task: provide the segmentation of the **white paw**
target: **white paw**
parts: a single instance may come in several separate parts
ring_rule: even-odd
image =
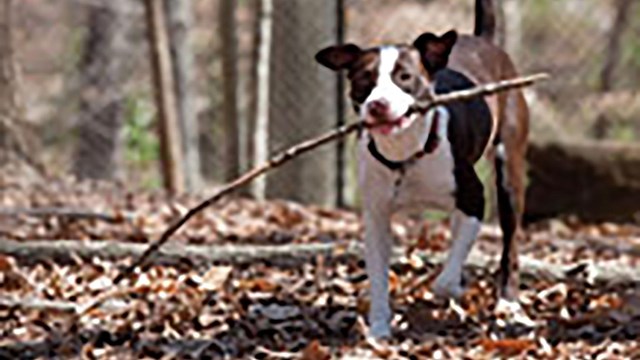
[[[538,326],[536,322],[532,320],[517,301],[512,301],[500,298],[497,304],[496,303],[495,313],[500,320],[501,318],[504,323],[517,324],[529,327],[533,327]]]
[[[452,298],[458,300],[462,298],[465,292],[465,288],[460,285],[460,279],[456,277],[449,276],[443,272],[436,279],[433,285],[433,289],[434,294],[440,297],[447,298]]]
[[[391,331],[390,324],[385,321],[378,321],[373,323],[372,323],[369,329],[368,337],[375,339],[380,339],[389,338],[391,335]]]

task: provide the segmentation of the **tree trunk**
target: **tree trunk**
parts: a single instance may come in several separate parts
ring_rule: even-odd
[[[235,0],[220,0],[219,22],[221,42],[222,62],[223,88],[223,120],[225,147],[225,179],[229,180],[239,176],[241,169],[241,123],[239,117],[239,111],[238,88],[239,81],[238,70],[238,48],[237,27],[235,13],[237,4]]]
[[[157,108],[160,139],[162,170],[163,178],[166,190],[172,193],[180,193],[184,191],[184,180],[182,168],[182,148],[180,142],[180,130],[175,95],[175,89],[167,31],[163,4],[162,0],[145,0],[146,13],[149,38],[149,43],[151,50],[151,62],[153,73],[153,81]]]
[[[336,193],[335,206],[340,207],[345,207],[347,200],[345,195],[348,187],[348,179],[347,174],[348,170],[347,153],[347,143],[345,139],[340,139],[336,145]],[[339,127],[346,123],[346,109],[347,99],[345,90],[346,86],[346,75],[340,72],[336,73],[336,125]],[[345,29],[347,25],[345,19],[345,0],[336,0],[336,44],[344,44],[345,40]]]
[[[520,0],[500,0],[502,16],[504,20],[502,26],[504,30],[504,36],[502,40],[504,42],[503,46],[507,52],[511,56],[514,63],[518,64],[522,48],[521,50],[523,36],[522,32],[523,8],[526,5]]]
[[[12,0],[1,0],[0,3],[0,94],[0,110],[3,120],[6,118],[13,119],[18,118],[19,104],[17,85],[17,75],[12,37]],[[0,133],[4,140],[5,133]]]
[[[79,106],[80,111],[77,144],[75,152],[74,172],[79,178],[100,179],[112,179],[118,177],[119,162],[121,158],[122,142],[121,131],[125,113],[124,83],[128,72],[126,68],[130,48],[126,36],[131,25],[130,20],[125,14],[126,8],[122,8],[123,3],[119,0],[115,5],[104,8],[89,7],[88,20],[88,33],[86,37],[80,72],[82,77],[80,81],[81,94]]]
[[[335,126],[336,102],[336,77],[328,71],[320,68],[313,60],[315,51],[336,41],[336,1],[325,1],[291,0],[284,2],[274,2],[273,36],[270,85],[271,89],[269,132],[271,150],[280,149],[326,130]],[[270,197],[285,198],[303,202],[327,205],[335,205],[336,175],[336,147],[319,150],[311,156],[300,158],[269,177],[267,193]]]
[[[256,31],[255,38],[257,51],[254,69],[255,73],[254,88],[254,112],[253,161],[254,164],[260,164],[266,161],[269,155],[269,91],[270,63],[272,40],[272,20],[273,0],[257,0],[256,23]],[[259,178],[252,184],[252,195],[258,199],[264,199],[266,192],[266,178]]]
[[[12,0],[1,0],[0,3],[0,167],[8,162],[17,148],[24,150],[24,147],[19,140],[15,125],[20,121],[17,77],[14,58],[13,57],[13,46],[11,30],[11,13]]]
[[[506,26],[505,9],[505,0],[493,0],[494,14],[495,14],[496,22],[495,38],[494,40],[495,44],[504,49],[506,45],[507,30]]]
[[[200,164],[199,141],[199,129],[195,111],[193,81],[194,58],[193,49],[190,33],[193,25],[192,11],[192,0],[165,0],[165,6],[168,17],[168,29],[175,84],[175,90],[178,114],[182,137],[181,141],[184,158],[182,170],[185,175],[185,185],[188,192],[198,189],[202,182]]]
[[[613,86],[615,69],[620,57],[620,42],[625,29],[627,28],[629,11],[630,11],[633,0],[618,0],[615,2],[616,10],[616,15],[610,32],[606,51],[604,52],[605,56],[603,67],[600,74],[600,90],[603,92],[610,91]]]
[[[529,170],[529,183],[527,193],[525,218],[527,222],[563,215],[575,215],[587,221],[638,221],[640,216],[640,147],[636,145],[626,145],[601,142],[571,143],[531,144],[528,154]]]

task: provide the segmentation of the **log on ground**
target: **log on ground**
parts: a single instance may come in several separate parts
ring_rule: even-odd
[[[245,264],[264,261],[277,266],[298,266],[322,257],[328,262],[342,261],[348,258],[363,258],[364,252],[363,245],[359,242],[343,242],[339,243],[319,243],[276,245],[201,245],[177,244],[161,248],[146,264],[179,264],[185,261],[208,264],[213,263],[236,264]],[[137,257],[145,251],[147,245],[112,241],[43,240],[23,242],[4,239],[0,239],[0,254],[13,256],[26,263],[45,259],[61,262],[73,261],[75,256],[86,258],[98,257],[109,258]],[[616,263],[579,263],[568,265],[551,263],[525,256],[520,256],[520,270],[523,276],[532,276],[536,278],[544,278],[550,281],[568,281],[586,277],[592,282],[617,283],[640,283],[640,269]],[[474,250],[467,261],[469,267],[491,270],[497,268],[499,258]],[[416,253],[426,264],[437,265],[442,264],[446,258],[446,253],[440,252],[420,251]],[[400,264],[406,261],[406,249],[402,247],[393,247],[393,264]]]
[[[530,145],[528,153],[528,177],[529,181],[526,200],[525,222],[529,222],[572,214],[586,221],[614,221],[619,222],[638,221],[640,217],[640,146],[629,144],[617,144],[606,142],[588,141],[584,142],[574,142],[539,144]]]

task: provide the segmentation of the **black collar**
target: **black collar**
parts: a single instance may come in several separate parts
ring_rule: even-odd
[[[386,158],[378,151],[373,138],[371,138],[368,145],[368,149],[372,156],[382,164],[392,171],[398,171],[403,172],[416,161],[426,155],[432,153],[436,150],[440,140],[438,134],[439,112],[436,110],[433,117],[428,137],[422,149],[403,161],[393,161]]]

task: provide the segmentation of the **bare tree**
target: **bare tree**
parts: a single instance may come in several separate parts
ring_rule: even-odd
[[[238,91],[239,87],[238,62],[238,46],[236,14],[237,1],[233,0],[220,0],[219,23],[219,31],[221,39],[222,66],[223,84],[223,120],[225,148],[225,179],[232,179],[238,176],[241,170],[242,152],[241,126]]]
[[[600,75],[600,90],[604,92],[611,90],[613,86],[615,69],[620,57],[620,44],[622,36],[628,24],[628,20],[629,12],[633,4],[633,0],[615,0],[616,13],[609,36],[606,51],[604,52],[605,56],[604,63]]]
[[[274,2],[273,35],[270,84],[271,88],[269,129],[270,144],[273,150],[277,150],[335,126],[336,102],[335,92],[336,86],[336,77],[331,73],[320,68],[313,59],[315,52],[322,47],[336,42],[336,1],[321,1],[291,0]],[[298,159],[268,178],[268,196],[327,205],[335,205],[336,177],[336,147],[321,150],[311,156]]]
[[[174,193],[180,193],[184,191],[184,175],[182,169],[182,149],[180,143],[180,130],[174,89],[175,90],[167,30],[163,4],[162,0],[145,0],[149,41],[151,49],[151,63],[153,71],[154,88],[156,96],[156,100],[160,138],[162,170],[166,190]]]
[[[272,22],[273,0],[255,0],[256,8],[256,26],[255,43],[256,53],[254,69],[255,73],[253,94],[254,102],[254,108],[253,161],[254,164],[261,164],[267,160],[269,151],[268,147],[269,141],[269,91],[270,61],[272,41]],[[254,182],[252,189],[253,196],[259,199],[264,199],[266,191],[266,179],[260,178]]]
[[[495,44],[496,44],[502,48],[505,48],[506,44],[506,31],[505,4],[504,5],[505,0],[493,0],[493,10],[495,15],[496,21],[495,39],[494,40]]]
[[[187,190],[191,191],[200,187],[202,182],[200,164],[199,141],[199,131],[194,102],[195,94],[193,87],[193,77],[194,59],[192,39],[190,35],[193,24],[193,2],[189,0],[165,0],[165,5],[167,16],[170,46],[175,84],[176,102],[182,138],[182,149],[184,154],[183,169],[185,176],[185,185]]]
[[[107,179],[116,177],[122,144],[121,133],[124,116],[123,82],[127,75],[126,64],[130,48],[126,38],[127,32],[130,27],[129,19],[124,15],[126,3],[117,0],[111,7],[88,7],[88,33],[85,40],[83,53],[80,65],[81,69],[78,137],[75,151],[74,172],[79,178]]]
[[[501,27],[503,34],[499,36],[498,40],[496,43],[504,47],[516,63],[520,63],[518,60],[522,51],[522,43],[523,35],[522,31],[523,13],[523,3],[519,0],[500,0],[498,12],[502,17],[502,21],[498,23],[499,29]]]
[[[14,51],[12,35],[12,0],[1,0],[0,3],[0,167],[10,160],[16,157],[29,163],[32,162],[24,135],[22,124],[23,118],[21,100],[19,96],[19,81],[18,72],[14,56]]]

